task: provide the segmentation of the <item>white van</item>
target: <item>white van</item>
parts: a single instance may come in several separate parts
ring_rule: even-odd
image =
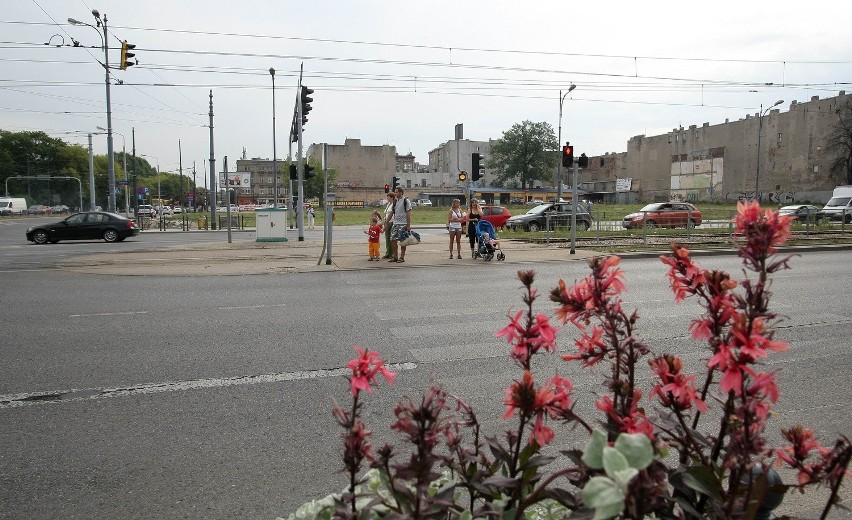
[[[28,208],[25,198],[18,198],[0,197],[0,215],[21,215],[26,213]]]
[[[852,223],[852,185],[840,186],[835,188],[831,199],[826,204],[822,210],[822,215],[832,220],[842,220],[846,223]]]

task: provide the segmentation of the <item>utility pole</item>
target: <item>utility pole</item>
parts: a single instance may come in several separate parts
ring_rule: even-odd
[[[210,210],[210,230],[216,230],[216,175],[214,151],[213,115],[213,98],[212,89],[209,92],[209,151],[210,149],[209,162],[210,166],[209,173],[209,181],[208,202]]]
[[[89,211],[94,211],[96,206],[95,203],[95,190],[94,167],[93,153],[92,134],[89,132],[88,137],[89,165]],[[81,206],[80,211],[84,210]]]

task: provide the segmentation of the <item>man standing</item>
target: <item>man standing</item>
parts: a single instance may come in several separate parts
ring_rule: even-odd
[[[400,186],[394,190],[396,198],[394,202],[391,217],[393,224],[391,231],[391,245],[393,257],[388,261],[392,262],[403,263],[406,250],[406,246],[399,246],[399,236],[402,231],[410,231],[410,223],[411,203],[404,195],[404,191]]]
[[[386,195],[386,206],[384,212],[384,217],[383,221],[385,240],[385,253],[383,257],[385,259],[389,259],[393,258],[392,251],[391,231],[393,222],[392,221],[394,201],[396,200],[394,192],[391,192]]]

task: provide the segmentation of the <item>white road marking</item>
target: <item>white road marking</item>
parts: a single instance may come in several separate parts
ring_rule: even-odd
[[[132,311],[128,312],[123,312],[101,313],[83,314],[79,314],[69,315],[69,318],[90,317],[116,316],[129,315],[147,314],[147,311]]]
[[[218,310],[227,310],[248,309],[254,309],[272,307],[283,307],[287,304],[259,304],[261,305],[242,306],[220,307],[219,306]]]
[[[344,376],[352,373],[349,368],[330,369],[244,376],[226,378],[212,378],[184,381],[139,384],[121,388],[96,388],[0,395],[0,409],[50,403],[78,401],[170,392],[269,383]],[[411,370],[417,368],[417,364],[409,362],[384,365],[392,371]]]

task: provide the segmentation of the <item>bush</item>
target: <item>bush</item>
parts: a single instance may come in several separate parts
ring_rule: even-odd
[[[764,370],[763,360],[789,346],[773,338],[778,316],[769,310],[771,274],[789,268],[789,257],[774,258],[775,249],[789,238],[791,220],[755,203],[739,204],[735,232],[746,276],[738,281],[725,272],[705,270],[692,261],[686,248],[673,243],[671,254],[662,257],[676,302],[696,298],[704,312],[689,325],[693,338],[706,341],[709,359],[701,379],[686,373],[679,357],[654,350],[633,334],[639,315],[624,308],[621,296],[625,286],[617,255],[590,259],[591,274],[569,287],[563,280],[549,292],[556,320],[577,329],[579,337],[564,361],[603,367],[605,392],[595,404],[603,415],[600,430],[574,413],[571,381],[555,374],[543,380],[533,375],[533,357],[556,352],[557,329],[546,314],[533,312],[538,295],[532,271],[518,272],[524,287],[524,306],[496,335],[506,340],[521,376],[504,392],[505,418],[516,424],[501,436],[484,436],[472,407],[433,383],[420,401],[405,400],[395,407],[396,422],[391,426],[405,441],[407,459],[389,444],[373,452],[366,425],[361,421],[362,394],[373,390],[379,374],[392,383],[394,376],[374,352],[358,349],[359,356],[349,363],[352,404],[348,411],[336,404],[333,415],[343,430],[343,462],[350,481],[345,491],[302,506],[291,518],[562,518],[713,518],[730,519],[766,517],[785,491],[823,484],[832,491],[821,516],[825,518],[835,503],[852,454],[851,442],[842,435],[831,448],[819,445],[810,430],[798,425],[781,431],[789,444],[772,448],[763,433],[779,393],[773,372]],[[568,424],[590,434],[585,449],[566,450],[559,459],[542,451],[556,436],[553,425]],[[798,473],[795,484],[782,484],[771,466],[774,461],[788,465]],[[654,380],[649,389],[638,388],[642,368],[650,368]],[[711,403],[720,411],[708,420]],[[361,476],[365,461],[373,468]]]

